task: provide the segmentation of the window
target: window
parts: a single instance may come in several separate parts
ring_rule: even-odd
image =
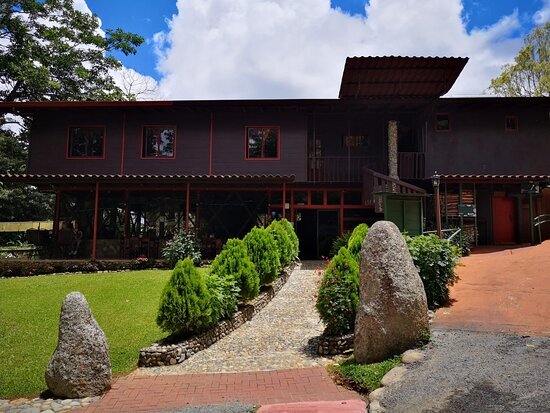
[[[157,159],[161,158],[168,159],[175,159],[175,128],[171,126],[144,126],[142,134],[142,158],[153,158]]]
[[[280,127],[270,127],[246,127],[246,159],[279,159],[279,147]]]
[[[439,113],[441,114],[436,114],[436,122],[435,127],[436,131],[449,131],[450,129],[450,124],[449,115],[445,113]]]
[[[81,158],[104,159],[105,132],[105,128],[101,126],[75,126],[73,127],[69,127],[68,138],[68,149],[67,154],[69,158]]]
[[[505,130],[508,131],[517,131],[518,129],[518,117],[516,116],[506,116],[505,119]]]

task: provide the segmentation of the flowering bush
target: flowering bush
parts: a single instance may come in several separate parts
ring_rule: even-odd
[[[133,263],[132,267],[135,269],[145,269],[149,267],[149,262],[148,258],[144,256],[140,256],[133,261]]]
[[[348,333],[353,330],[357,308],[359,301],[358,289],[359,285],[359,266],[346,247],[342,247],[337,254],[330,262],[324,273],[319,289],[316,303],[316,307],[322,319],[326,326],[325,332],[330,335],[342,335]]]
[[[196,266],[201,262],[201,253],[200,251],[201,247],[200,242],[194,232],[190,231],[180,231],[173,236],[172,240],[168,241],[162,252],[162,256],[167,261],[170,268],[174,267],[178,261],[186,258],[190,258]]]

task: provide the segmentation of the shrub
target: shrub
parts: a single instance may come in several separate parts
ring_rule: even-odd
[[[240,294],[241,298],[246,300],[253,298],[259,294],[259,284],[260,280],[254,264],[248,256],[247,249],[244,241],[237,239],[229,239],[221,252],[214,260],[211,267],[211,273],[215,275],[219,278],[232,279],[234,284],[238,289],[235,298]]]
[[[354,258],[359,262],[359,257],[362,245],[365,238],[368,232],[368,227],[366,223],[362,223],[356,226],[351,235],[348,241],[348,245],[347,246],[349,251]]]
[[[263,228],[254,227],[244,238],[244,241],[247,248],[248,254],[251,260],[255,265],[260,278],[260,284],[266,284],[271,282],[276,279],[281,268],[279,253],[276,241],[270,232]]]
[[[210,308],[210,296],[205,280],[194,266],[193,262],[189,257],[182,261],[178,261],[167,284],[162,293],[156,321],[162,330],[167,332],[180,334],[195,333],[206,329],[217,321],[212,316],[212,312]]]
[[[299,252],[299,240],[297,236],[293,226],[289,221],[284,218],[280,220],[279,221],[281,226],[284,228],[288,235],[291,242],[292,248],[291,250],[292,260],[298,258]]]
[[[413,237],[405,236],[407,244],[415,265],[423,282],[427,297],[428,305],[432,309],[449,301],[449,286],[453,285],[458,279],[454,271],[460,256],[460,251],[458,247],[454,246],[447,240],[441,240],[435,235],[421,235]]]
[[[334,372],[341,383],[345,383],[356,391],[365,394],[373,391],[381,386],[381,380],[385,374],[395,367],[399,365],[402,357],[398,356],[377,363],[367,364],[358,364],[353,356],[339,363],[329,366],[330,371]]]
[[[348,231],[339,236],[334,239],[331,248],[330,253],[330,257],[333,257],[339,253],[337,252],[341,249],[339,248],[346,247],[347,249],[348,243],[348,242],[353,232],[349,231]]]
[[[201,245],[195,233],[191,231],[180,231],[173,236],[172,240],[168,241],[165,247],[163,248],[162,253],[163,258],[166,259],[170,268],[174,267],[178,261],[186,258],[190,258],[196,266],[199,264],[201,259],[201,251],[200,253]]]
[[[235,279],[232,277],[220,277],[214,273],[209,273],[206,280],[207,287],[210,295],[210,302],[209,304],[211,311],[212,322],[217,322],[218,320],[231,317],[236,312],[239,293],[240,290]]]
[[[267,228],[267,230],[270,231],[278,245],[281,266],[286,267],[292,262],[295,257],[293,254],[294,247],[293,243],[290,238],[287,231],[283,225],[280,221],[274,220]]]
[[[324,273],[320,286],[316,303],[316,307],[322,319],[326,326],[325,332],[330,335],[343,335],[353,330],[359,298],[358,290],[359,286],[359,269],[358,264],[346,247],[342,247],[337,254],[330,262]]]

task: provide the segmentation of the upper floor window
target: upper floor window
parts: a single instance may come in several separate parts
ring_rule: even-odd
[[[517,131],[518,129],[518,117],[516,116],[506,116],[505,119],[505,130],[508,131]]]
[[[101,126],[70,126],[68,134],[68,147],[67,154],[69,158],[80,158],[103,159],[104,157],[105,139],[105,127]]]
[[[255,126],[253,127],[246,127],[246,159],[279,159],[279,152],[280,130],[279,126]]]
[[[175,158],[175,127],[169,126],[144,126],[142,134],[142,158]]]
[[[437,113],[436,116],[435,130],[438,131],[449,131],[450,129],[450,121],[449,114],[447,113]]]

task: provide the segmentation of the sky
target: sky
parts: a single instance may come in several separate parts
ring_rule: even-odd
[[[469,57],[470,61],[449,94],[455,96],[484,94],[492,78],[500,73],[502,65],[511,62],[523,44],[523,38],[534,26],[550,20],[550,0],[255,0],[74,0],[78,8],[91,11],[100,17],[103,29],[117,27],[142,35],[146,40],[135,56],[116,55],[125,66],[146,77],[158,87],[153,98],[170,99],[308,98],[336,98],[346,56],[404,55],[409,56],[454,56]]]

